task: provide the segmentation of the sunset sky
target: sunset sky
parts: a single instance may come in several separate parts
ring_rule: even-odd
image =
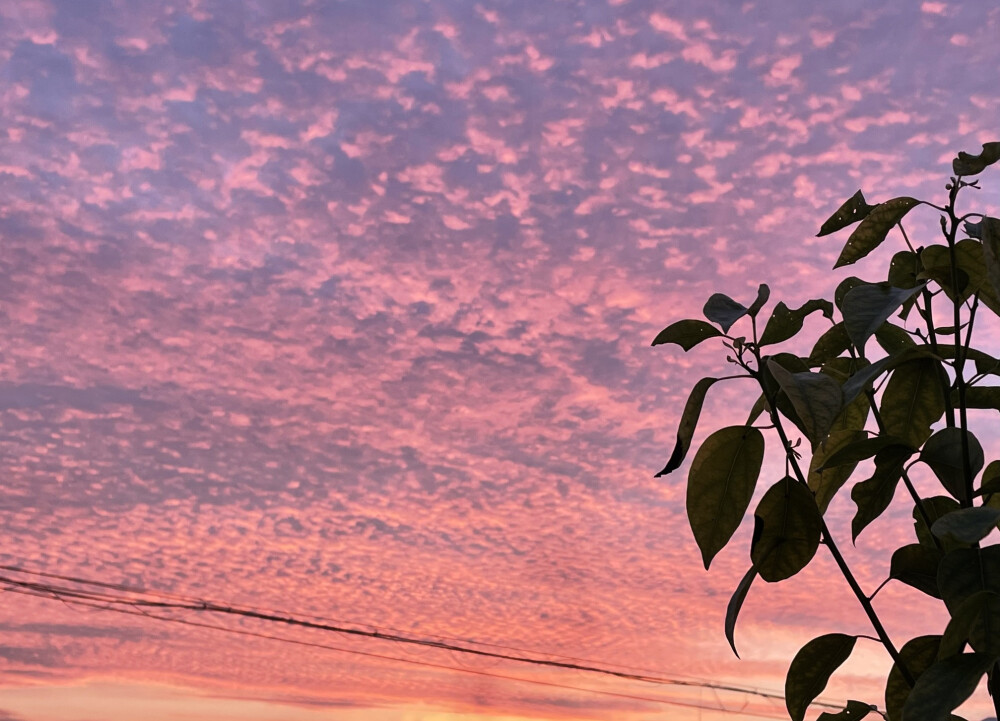
[[[749,302],[761,281],[790,306],[825,295],[847,274],[882,280],[884,260],[830,272],[845,237],[814,237],[823,220],[860,187],[873,202],[905,194],[941,201],[954,154],[1000,138],[1000,6],[986,2],[532,0],[0,0],[0,564],[142,588],[373,631],[651,675],[696,686],[650,683],[210,614],[167,612],[172,618],[225,627],[208,629],[5,593],[0,598],[0,720],[519,721],[530,719],[719,720],[750,712],[782,719],[782,701],[698,686],[702,682],[778,692],[795,649],[821,632],[870,633],[865,619],[823,548],[808,571],[779,585],[754,584],[737,628],[738,661],[723,636],[726,603],[748,565],[748,526],[705,572],[684,514],[685,471],[654,480],[671,451],[680,411],[693,381],[725,370],[723,348],[649,347],[654,334],[675,319],[694,317],[715,290]],[[849,548],[852,505],[846,494],[830,507],[831,523],[867,591],[887,576],[887,552],[909,537],[904,499]],[[863,641],[823,697],[878,702],[889,661],[877,645]],[[876,597],[894,639],[942,630],[942,610],[894,583]],[[735,385],[710,397],[699,433],[744,418],[756,395]],[[986,173],[980,207],[1000,207],[1000,173]],[[774,457],[766,463],[760,491],[783,473]],[[914,229],[935,227],[935,217],[914,211]],[[825,326],[812,317],[805,331],[814,338]]]

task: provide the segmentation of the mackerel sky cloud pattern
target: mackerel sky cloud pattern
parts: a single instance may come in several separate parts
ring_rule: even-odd
[[[484,642],[778,689],[789,657],[818,627],[864,633],[864,623],[825,562],[781,587],[753,588],[737,635],[744,661],[735,662],[721,632],[726,601],[748,562],[740,544],[704,573],[684,518],[683,474],[652,479],[668,455],[686,391],[698,376],[723,370],[714,352],[649,349],[653,335],[673,319],[695,316],[715,289],[749,300],[761,281],[789,305],[832,292],[839,240],[813,237],[823,219],[860,186],[873,201],[901,195],[938,198],[951,156],[997,137],[1000,8],[973,2],[687,3],[638,0],[376,0],[273,2],[0,1],[0,479],[0,562],[403,631]],[[134,706],[211,718],[439,719],[450,713],[487,718],[638,718],[699,713],[639,700],[508,681],[95,612],[6,595],[0,613],[0,708],[16,719],[126,718]],[[464,659],[337,637],[290,633],[297,638],[479,671],[638,696],[698,702],[695,692]],[[893,542],[876,523],[851,559],[872,588],[886,575],[873,554]],[[739,390],[723,389],[711,397],[705,412],[720,423],[738,415]],[[864,688],[888,663],[862,651],[844,681]],[[909,634],[922,619],[896,619],[892,631]],[[995,182],[980,199],[996,208]],[[830,512],[849,519],[849,500]]]

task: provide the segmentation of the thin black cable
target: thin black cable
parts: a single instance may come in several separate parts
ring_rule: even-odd
[[[193,627],[215,630],[246,636],[378,659],[498,679],[572,691],[595,694],[631,700],[728,713],[739,713],[743,715],[769,719],[783,718],[777,716],[696,704],[677,700],[643,696],[563,684],[435,663],[363,651],[269,634],[170,617],[119,607],[107,607],[77,599],[58,599],[65,603],[86,606],[114,612]],[[28,588],[8,587],[3,591],[52,600],[53,596]]]
[[[102,608],[112,605],[218,613],[342,634],[426,647],[489,658],[563,669],[602,674],[627,680],[663,685],[712,689],[774,699],[785,700],[781,694],[732,685],[690,681],[653,675],[628,673],[587,663],[571,663],[491,652],[459,645],[395,634],[351,628],[310,621],[288,616],[176,594],[134,588],[126,585],[30,570],[14,566],[0,565],[0,569],[24,574],[57,579],[74,583],[139,595],[175,599],[177,601],[153,601],[145,599],[122,599],[110,595],[57,586],[27,582],[0,576],[0,582],[40,591],[40,595],[47,598],[67,596],[105,604]],[[817,700],[813,705],[839,710],[843,706]]]

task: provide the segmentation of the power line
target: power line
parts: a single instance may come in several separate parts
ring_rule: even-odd
[[[18,566],[0,565],[0,570],[49,579],[105,590],[100,592],[0,576],[0,583],[7,584],[9,590],[44,598],[174,622],[245,633],[232,629],[156,615],[140,609],[170,610],[222,614],[370,639],[414,645],[476,656],[566,670],[594,673],[631,681],[739,693],[771,700],[785,700],[781,694],[733,685],[671,678],[649,673],[632,673],[613,669],[586,659],[546,654],[573,661],[556,661],[534,657],[489,651],[457,644],[376,630],[369,631],[323,622],[313,621],[256,607],[239,606],[161,591],[151,591],[121,584],[32,570]],[[818,701],[813,705],[840,710],[842,705]],[[468,644],[506,648],[499,645],[464,641]],[[392,660],[419,663],[408,658],[384,657]],[[430,664],[436,667],[462,671],[473,670]],[[510,676],[510,680],[533,681]],[[106,591],[132,595],[123,597]],[[331,650],[353,652],[331,646]],[[355,652],[380,658],[381,655]],[[131,606],[136,611],[130,611],[123,606]]]
[[[720,706],[712,706],[671,699],[610,691],[508,675],[486,671],[364,651],[270,634],[171,617],[144,611],[104,605],[75,598],[63,598],[56,592],[44,592],[36,589],[8,587],[3,591],[52,600],[59,600],[65,603],[187,626],[215,630],[238,635],[263,639],[388,661],[403,663],[422,667],[461,673],[563,690],[594,694],[616,698],[727,713],[738,713],[742,715],[770,719],[780,719],[784,716],[769,715],[741,709],[730,709]],[[8,583],[7,579],[0,579],[0,582]]]

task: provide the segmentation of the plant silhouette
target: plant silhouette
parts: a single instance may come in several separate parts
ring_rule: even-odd
[[[881,282],[849,277],[836,288],[833,300],[811,300],[796,309],[777,302],[765,324],[760,317],[771,293],[765,284],[748,306],[720,293],[710,296],[701,319],[678,320],[657,335],[652,345],[676,344],[686,351],[709,339],[721,339],[734,373],[697,381],[684,407],[673,452],[658,477],[679,469],[689,454],[705,397],[716,383],[738,379],[753,385],[755,401],[744,424],[721,428],[709,434],[691,460],[687,483],[687,515],[706,568],[731,539],[750,507],[768,446],[783,455],[787,473],[765,491],[754,511],[749,570],[737,586],[728,607],[724,630],[733,650],[736,619],[754,580],[777,582],[798,574],[824,545],[871,623],[874,637],[829,633],[807,642],[791,661],[785,684],[786,705],[792,721],[803,721],[807,710],[862,637],[878,641],[894,661],[886,682],[883,715],[891,721],[947,721],[987,676],[987,689],[1000,716],[1000,545],[984,545],[1000,521],[1000,460],[986,464],[983,448],[970,426],[970,409],[1000,410],[1000,360],[975,346],[987,319],[1000,317],[1000,219],[957,210],[960,194],[980,187],[973,178],[1000,159],[1000,142],[991,142],[977,156],[962,152],[955,158],[944,205],[902,196],[870,206],[860,189],[821,226],[820,237],[854,226],[834,269],[866,259],[897,229],[901,247],[890,259]],[[901,583],[941,601],[949,619],[943,634],[920,635],[901,644],[890,638],[872,604],[873,593],[864,592],[842,554],[824,515],[832,499],[848,485],[856,509],[850,528],[853,542],[888,508],[901,482],[913,505],[914,539],[891,553],[889,582]],[[903,218],[916,209],[939,214],[941,240],[916,248],[904,230]],[[777,348],[801,333],[806,317],[817,312],[831,323],[804,357]],[[860,719],[878,710],[867,700],[850,700],[841,712],[820,714],[821,721]]]

